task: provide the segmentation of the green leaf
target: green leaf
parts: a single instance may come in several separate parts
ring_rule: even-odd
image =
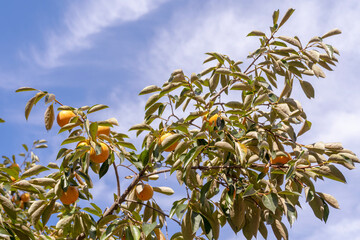
[[[193,231],[193,225],[192,221],[191,216],[192,211],[189,209],[186,213],[182,221],[181,228],[182,234],[184,239],[193,239],[194,235],[192,229]]]
[[[97,139],[96,138],[97,133],[98,129],[98,124],[97,122],[93,122],[90,124],[89,131],[90,135],[93,140]]]
[[[179,141],[183,138],[183,135],[181,134],[173,134],[169,136],[164,139],[161,143],[161,149],[164,150],[170,147],[171,146],[175,143]]]
[[[145,123],[140,123],[142,124],[137,124],[132,126],[129,130],[129,131],[136,130],[143,130],[152,131],[152,127],[149,125]]]
[[[279,10],[275,10],[277,11],[274,11],[272,16],[273,20],[273,23],[274,25],[277,24],[278,19],[279,15]]]
[[[217,142],[216,141],[215,146],[223,150],[228,151],[234,153],[235,153],[235,150],[230,143],[221,141],[222,142]]]
[[[329,194],[318,192],[316,193],[331,206],[334,208],[339,209],[340,209],[338,201],[331,195]]]
[[[218,85],[219,81],[219,77],[220,75],[218,74],[218,70],[222,70],[221,69],[217,69],[216,73],[209,79],[209,86],[210,92],[214,92],[216,89]],[[231,73],[232,72],[227,69],[224,69],[227,71]]]
[[[341,30],[340,30],[336,28],[337,29],[334,29],[324,34],[321,38],[323,39],[331,36],[340,34],[342,33]]]
[[[197,231],[200,227],[202,222],[202,218],[201,214],[198,213],[193,211],[191,215],[192,227],[192,232],[194,233],[198,232]]]
[[[139,240],[141,236],[141,233],[138,227],[134,225],[131,225],[130,228],[131,233],[134,240]]]
[[[161,88],[155,85],[151,85],[146,87],[138,94],[141,95],[148,94],[153,92],[160,91],[161,91]]]
[[[4,123],[6,121],[4,119],[0,118],[0,123]]]
[[[46,204],[42,204],[42,205],[35,209],[35,211],[31,214],[30,219],[31,217],[31,223],[35,226],[37,224],[41,217],[44,211],[47,206]]]
[[[27,87],[20,87],[22,88],[18,88],[15,92],[19,92],[30,91],[34,91],[38,90],[33,88]]]
[[[233,72],[232,75],[240,78],[241,79],[245,79],[243,80],[249,81],[250,80],[249,76],[244,73],[243,73],[239,71],[237,72]]]
[[[43,212],[42,217],[42,224],[45,226],[50,218],[51,214],[52,215],[54,208],[56,200],[57,199],[52,199],[48,205],[46,207]]]
[[[15,220],[17,215],[16,210],[13,204],[10,200],[10,199],[7,198],[1,195],[0,196],[0,203],[2,206],[5,212],[8,214],[11,219]]]
[[[291,9],[288,9],[281,21],[279,25],[279,28],[288,20],[295,10],[296,9],[289,8]]]
[[[300,82],[300,84],[306,96],[310,99],[315,97],[315,92],[313,87],[309,82],[301,80],[299,80]]]
[[[280,240],[281,239],[288,240],[288,232],[286,227],[280,220],[276,219],[275,219],[273,223],[271,225],[273,231],[276,238]]]
[[[128,142],[122,141],[120,141],[116,143],[119,145],[130,149],[131,149],[135,151],[137,150],[133,144]]]
[[[287,202],[284,204],[286,204],[287,212],[286,211],[287,218],[290,224],[291,227],[295,221],[297,217],[297,215],[296,210],[294,206]]]
[[[139,157],[139,161],[141,162],[143,166],[146,166],[148,164],[149,158],[149,150],[144,149],[146,150],[142,151]]]
[[[227,219],[229,224],[235,233],[239,232],[243,227],[245,223],[245,213],[246,208],[244,199],[239,195],[236,195],[234,202],[231,209],[230,208],[228,219]]]
[[[156,222],[153,222],[148,224],[144,223],[142,225],[142,229],[145,236],[146,237],[156,228],[157,224]]]
[[[95,105],[94,105],[87,110],[88,115],[90,113],[91,113],[102,110],[110,107],[107,106],[102,104],[97,104]]]
[[[184,161],[184,169],[198,156],[205,146],[203,145],[199,146],[193,148],[188,152],[183,161]]]
[[[263,32],[254,30],[255,31],[251,31],[247,36],[266,36],[264,32],[263,34]]]
[[[210,188],[212,183],[212,181],[208,181],[205,185],[202,186],[200,193],[200,200],[201,204],[204,204],[205,203],[206,195]]]
[[[299,131],[297,136],[299,137],[299,136],[303,134],[309,130],[310,130],[312,123],[310,121],[306,120],[305,121],[302,127]]]
[[[286,173],[286,181],[294,175],[295,170],[296,170],[294,165],[291,165],[288,169]]]
[[[107,159],[103,164],[102,162],[99,172],[99,179],[101,179],[107,172],[109,168],[109,162]]]
[[[74,137],[70,137],[64,140],[61,144],[62,145],[73,143],[78,142],[85,141],[86,139],[85,137],[81,136],[72,136]]]
[[[241,102],[237,101],[229,101],[231,102],[227,102],[225,105],[225,106],[230,108],[241,109],[243,108],[243,104]]]
[[[274,215],[276,210],[276,209],[278,206],[278,197],[275,193],[271,193],[267,195],[263,195],[262,200],[263,203],[265,207],[269,209]]]
[[[311,171],[325,177],[341,182],[346,183],[346,180],[343,174],[333,165],[325,165],[327,166],[322,166],[318,168],[313,168],[309,170]],[[307,171],[309,171],[308,169]]]
[[[301,46],[301,43],[296,39],[291,37],[283,36],[279,36],[278,38],[293,45],[298,47],[300,50]]]
[[[21,178],[23,178],[23,179],[31,176],[36,175],[44,171],[49,170],[48,168],[41,165],[34,165],[34,166],[27,170],[22,174]]]
[[[158,192],[162,194],[168,195],[172,195],[174,194],[174,190],[172,188],[168,187],[153,187],[153,190],[156,192]]]
[[[21,180],[13,183],[12,186],[13,188],[25,191],[33,192],[34,193],[38,193],[42,191],[45,191],[41,188],[37,188],[33,185],[27,181],[25,180]]]
[[[56,223],[56,228],[58,229],[62,229],[66,228],[68,224],[70,224],[73,219],[73,217],[76,215],[72,215],[70,216],[66,216],[59,220],[57,224]]]
[[[36,98],[36,96],[35,96],[31,98],[27,103],[25,107],[25,117],[27,121],[28,119],[28,117],[34,104],[35,104]]]
[[[243,193],[242,197],[244,198],[255,194],[256,192],[253,186],[253,184],[249,184],[248,186]]]
[[[155,94],[149,97],[145,105],[145,109],[148,109],[149,107],[160,99],[160,94],[156,93],[158,94]]]
[[[112,215],[112,214],[101,218],[98,223],[97,226],[98,230],[99,229],[106,224],[107,224],[112,221],[118,218],[118,216],[116,215]],[[101,212],[100,213],[101,215]]]
[[[32,178],[34,179],[30,179],[29,181],[31,184],[43,186],[53,186],[56,182],[57,181],[52,178]]]
[[[83,210],[88,212],[96,216],[101,217],[102,217],[102,214],[100,213],[95,209],[89,207],[85,207],[84,209],[83,207]]]
[[[237,83],[233,85],[232,84],[231,90],[238,90],[245,91],[243,90],[250,91],[252,90],[252,88],[249,84],[245,83]]]

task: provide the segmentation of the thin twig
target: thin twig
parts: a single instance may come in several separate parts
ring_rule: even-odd
[[[113,165],[116,177],[117,185],[117,195],[119,198],[121,191],[120,186],[120,182],[118,173],[116,164],[115,163],[114,161],[113,164]]]

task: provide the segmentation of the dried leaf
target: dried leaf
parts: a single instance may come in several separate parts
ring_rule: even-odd
[[[322,69],[316,64],[313,64],[312,67],[312,69],[316,77],[318,78],[320,77],[325,78],[326,76]]]
[[[334,29],[328,32],[321,37],[322,39],[335,35],[337,35],[342,33],[341,30],[340,30],[336,28],[337,29]]]
[[[315,97],[315,91],[313,87],[309,82],[301,80],[299,80],[300,82],[300,84],[306,96],[310,99]]]
[[[53,104],[49,105],[45,112],[44,117],[46,130],[50,130],[52,128],[54,120],[55,120],[54,110],[53,108]]]
[[[325,193],[317,192],[318,195],[323,199],[331,206],[334,208],[339,209],[340,209],[338,202],[332,195]]]
[[[217,142],[216,141],[215,146],[220,148],[220,149],[234,153],[235,153],[235,151],[231,144],[228,143],[228,142],[220,141],[222,142]]]
[[[25,117],[27,121],[28,119],[28,117],[35,102],[37,97],[35,95],[34,97],[30,99],[27,103],[25,107]]]
[[[308,51],[303,51],[303,52],[309,59],[315,63],[319,61],[320,57],[320,53],[314,50],[310,50]]]
[[[291,37],[283,36],[279,36],[278,38],[293,45],[298,47],[300,49],[302,48],[301,43],[296,39]]]

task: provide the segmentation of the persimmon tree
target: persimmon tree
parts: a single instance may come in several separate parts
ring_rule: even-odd
[[[208,57],[204,62],[211,66],[198,74],[185,75],[182,70],[175,70],[162,86],[151,85],[141,90],[140,95],[151,94],[146,103],[144,121],[130,128],[142,142],[141,149],[137,150],[126,134],[114,131],[119,122],[114,118],[102,121],[93,118],[92,113],[106,109],[106,105],[98,104],[91,107],[85,106],[77,108],[63,105],[58,97],[48,92],[26,87],[20,88],[16,92],[35,91],[35,95],[26,103],[25,116],[27,120],[33,106],[44,98],[47,106],[44,117],[46,130],[51,130],[55,119],[55,106],[59,105],[58,123],[61,127],[58,133],[63,139],[56,158],[46,166],[41,165],[34,150],[47,147],[45,140],[35,141],[32,148],[23,145],[26,152],[19,156],[5,157],[0,167],[0,236],[6,239],[165,239],[165,235],[172,239],[220,239],[220,228],[229,225],[235,233],[241,232],[247,240],[256,237],[259,232],[266,240],[270,229],[277,239],[289,239],[284,220],[292,225],[297,218],[301,195],[312,209],[316,217],[326,222],[329,215],[329,207],[339,208],[337,200],[329,194],[316,191],[315,181],[323,180],[347,181],[337,166],[342,166],[351,170],[359,160],[354,153],[346,149],[339,143],[324,143],[320,141],[312,144],[301,143],[301,136],[311,129],[311,124],[299,101],[290,97],[292,92],[298,84],[308,98],[314,98],[315,94],[309,79],[325,77],[324,69],[331,70],[337,62],[338,49],[325,43],[328,37],[342,33],[337,28],[319,37],[315,37],[305,44],[297,37],[278,36],[277,32],[295,11],[290,8],[279,21],[279,11],[274,12],[269,34],[259,31],[253,31],[247,36],[256,36],[261,46],[248,56],[245,62],[232,60],[229,56],[213,52],[207,53]],[[108,173],[109,167],[114,169],[114,181],[117,185],[113,204],[102,210],[92,199],[93,180],[89,173],[93,172],[101,178]],[[173,176],[184,189],[184,195],[177,194],[171,209],[164,209],[156,203],[153,191],[163,194],[165,198],[175,192],[168,186],[155,187],[153,183],[165,172]],[[165,227],[166,221],[174,221],[179,229],[171,229],[172,237]],[[119,174],[120,169],[127,169],[133,173],[130,177]],[[126,177],[131,183],[124,189],[120,189],[120,184]],[[88,201],[87,207],[80,206]]]

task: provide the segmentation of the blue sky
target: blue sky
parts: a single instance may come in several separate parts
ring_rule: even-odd
[[[187,76],[194,72],[199,72],[204,68],[201,64],[205,57],[204,52],[218,51],[238,60],[243,59],[257,46],[257,38],[246,38],[247,33],[253,30],[268,31],[273,10],[280,9],[281,13],[291,7],[297,9],[279,35],[298,36],[305,42],[314,36],[321,35],[334,28],[340,28],[344,34],[328,39],[340,52],[339,63],[334,72],[326,72],[327,79],[311,79],[317,95],[314,100],[308,100],[299,89],[294,96],[301,101],[309,119],[313,123],[312,130],[302,138],[301,142],[310,143],[317,141],[332,142],[339,141],[359,155],[360,143],[359,138],[360,132],[359,119],[360,85],[358,80],[360,25],[360,3],[356,0],[336,1],[326,0],[312,1],[308,0],[300,1],[238,1],[144,0],[133,1],[109,0],[65,1],[8,1],[0,6],[0,28],[2,32],[0,40],[0,117],[6,120],[6,124],[0,124],[2,135],[0,142],[1,156],[20,152],[22,143],[30,144],[34,140],[45,137],[49,142],[49,149],[39,153],[43,163],[54,161],[62,136],[56,135],[58,127],[47,133],[43,124],[44,105],[38,103],[26,123],[24,115],[25,102],[32,96],[25,93],[15,95],[15,89],[22,86],[30,86],[54,93],[63,104],[77,107],[102,103],[111,107],[96,116],[100,120],[116,117],[121,125],[116,130],[125,132],[134,124],[142,121],[146,96],[138,96],[138,92],[147,85],[163,83],[174,69],[182,68]],[[327,225],[317,220],[309,208],[303,203],[303,210],[299,209],[299,219],[290,230],[290,239],[323,239],[334,240],[342,238],[360,239],[360,210],[359,169],[348,171],[343,169],[348,181],[346,185],[335,182],[319,183],[318,191],[333,194],[339,201],[341,210],[332,209]],[[94,198],[101,202],[105,193],[110,199],[102,203],[109,206],[112,196],[114,177],[110,175],[95,183]],[[223,239],[239,239],[225,228]],[[168,204],[169,200],[163,201],[159,196],[158,203]],[[168,184],[174,184],[169,177]],[[136,145],[139,140],[132,140]]]

